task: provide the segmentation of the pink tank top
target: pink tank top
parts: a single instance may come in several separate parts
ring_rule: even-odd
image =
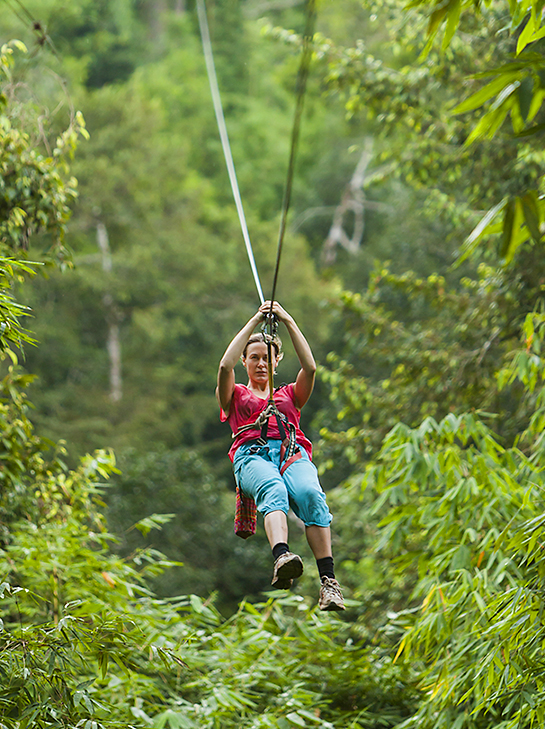
[[[260,398],[251,391],[246,385],[236,383],[228,415],[222,409],[219,416],[222,422],[228,421],[233,433],[236,433],[241,426],[254,422],[260,413],[266,408],[268,400]],[[279,388],[273,395],[273,399],[279,411],[285,415],[296,428],[296,439],[298,444],[304,447],[310,458],[312,457],[312,445],[299,427],[300,419],[300,412],[295,405],[294,398],[294,383]],[[260,429],[249,429],[236,437],[229,451],[229,458],[233,461],[236,450],[243,444],[249,441],[257,439],[260,435]],[[268,433],[267,437],[273,439],[281,439],[275,416],[269,419]]]

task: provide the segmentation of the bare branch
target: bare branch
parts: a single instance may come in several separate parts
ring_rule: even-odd
[[[367,137],[364,141],[363,150],[353,175],[342,196],[340,204],[336,208],[329,233],[323,246],[322,259],[326,265],[330,265],[336,260],[337,245],[340,245],[353,254],[357,252],[362,241],[365,228],[364,214],[365,208],[365,199],[363,188],[367,168],[372,158],[373,140]],[[353,213],[354,219],[353,231],[351,237],[346,233],[345,228],[346,222],[345,218],[347,213]]]

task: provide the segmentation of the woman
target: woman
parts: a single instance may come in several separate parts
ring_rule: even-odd
[[[286,326],[302,367],[294,383],[277,389],[273,397],[277,408],[294,427],[298,451],[289,461],[283,459],[281,431],[275,416],[269,418],[266,443],[257,442],[261,434],[260,426],[248,428],[266,408],[269,397],[269,386],[266,336],[253,331],[270,311],[272,302],[265,302],[230,343],[220,362],[216,394],[221,410],[221,421],[228,421],[233,431],[234,442],[229,452],[238,486],[244,495],[253,498],[264,519],[264,527],[275,559],[272,585],[278,589],[288,589],[294,579],[303,573],[302,559],[289,551],[287,515],[290,506],[305,525],[307,539],[316,560],[321,580],[319,606],[323,610],[344,610],[343,597],[334,573],[330,529],[331,518],[315,467],[311,461],[312,445],[299,428],[300,412],[310,396],[314,384],[316,365],[309,345],[292,317],[275,301],[272,307],[274,316]],[[248,375],[248,385],[236,384],[234,369],[240,357]],[[272,343],[275,370],[282,357],[280,340],[275,338]]]

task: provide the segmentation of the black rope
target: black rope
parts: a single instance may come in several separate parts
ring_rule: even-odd
[[[299,141],[301,120],[304,106],[304,101],[312,54],[312,46],[316,16],[316,0],[307,0],[306,7],[306,21],[303,39],[303,47],[301,61],[298,71],[296,86],[296,101],[291,138],[289,162],[285,189],[283,199],[277,249],[276,261],[273,280],[270,311],[265,321],[269,331],[267,339],[268,360],[269,402],[274,405],[273,397],[274,391],[274,369],[272,351],[272,341],[277,329],[277,322],[273,312],[273,305],[275,298],[282,250],[291,198],[296,155]]]
[[[295,162],[299,140],[300,127],[307,82],[312,54],[312,45],[316,15],[316,0],[307,0],[306,7],[306,23],[303,38],[303,50],[297,77],[296,91],[297,95],[291,139],[290,153],[286,185],[283,199],[276,260],[271,297],[271,306],[269,320],[273,318],[272,307],[275,297],[282,250],[287,220],[291,199]]]

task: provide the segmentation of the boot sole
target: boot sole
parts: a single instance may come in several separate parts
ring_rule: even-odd
[[[301,558],[295,554],[294,557],[287,562],[278,569],[276,580],[270,584],[278,589],[290,589],[293,580],[301,576],[303,572],[303,564]]]
[[[323,607],[319,606],[319,609],[323,611],[343,611],[346,609],[344,605],[340,605],[335,603],[329,603],[328,605]]]

